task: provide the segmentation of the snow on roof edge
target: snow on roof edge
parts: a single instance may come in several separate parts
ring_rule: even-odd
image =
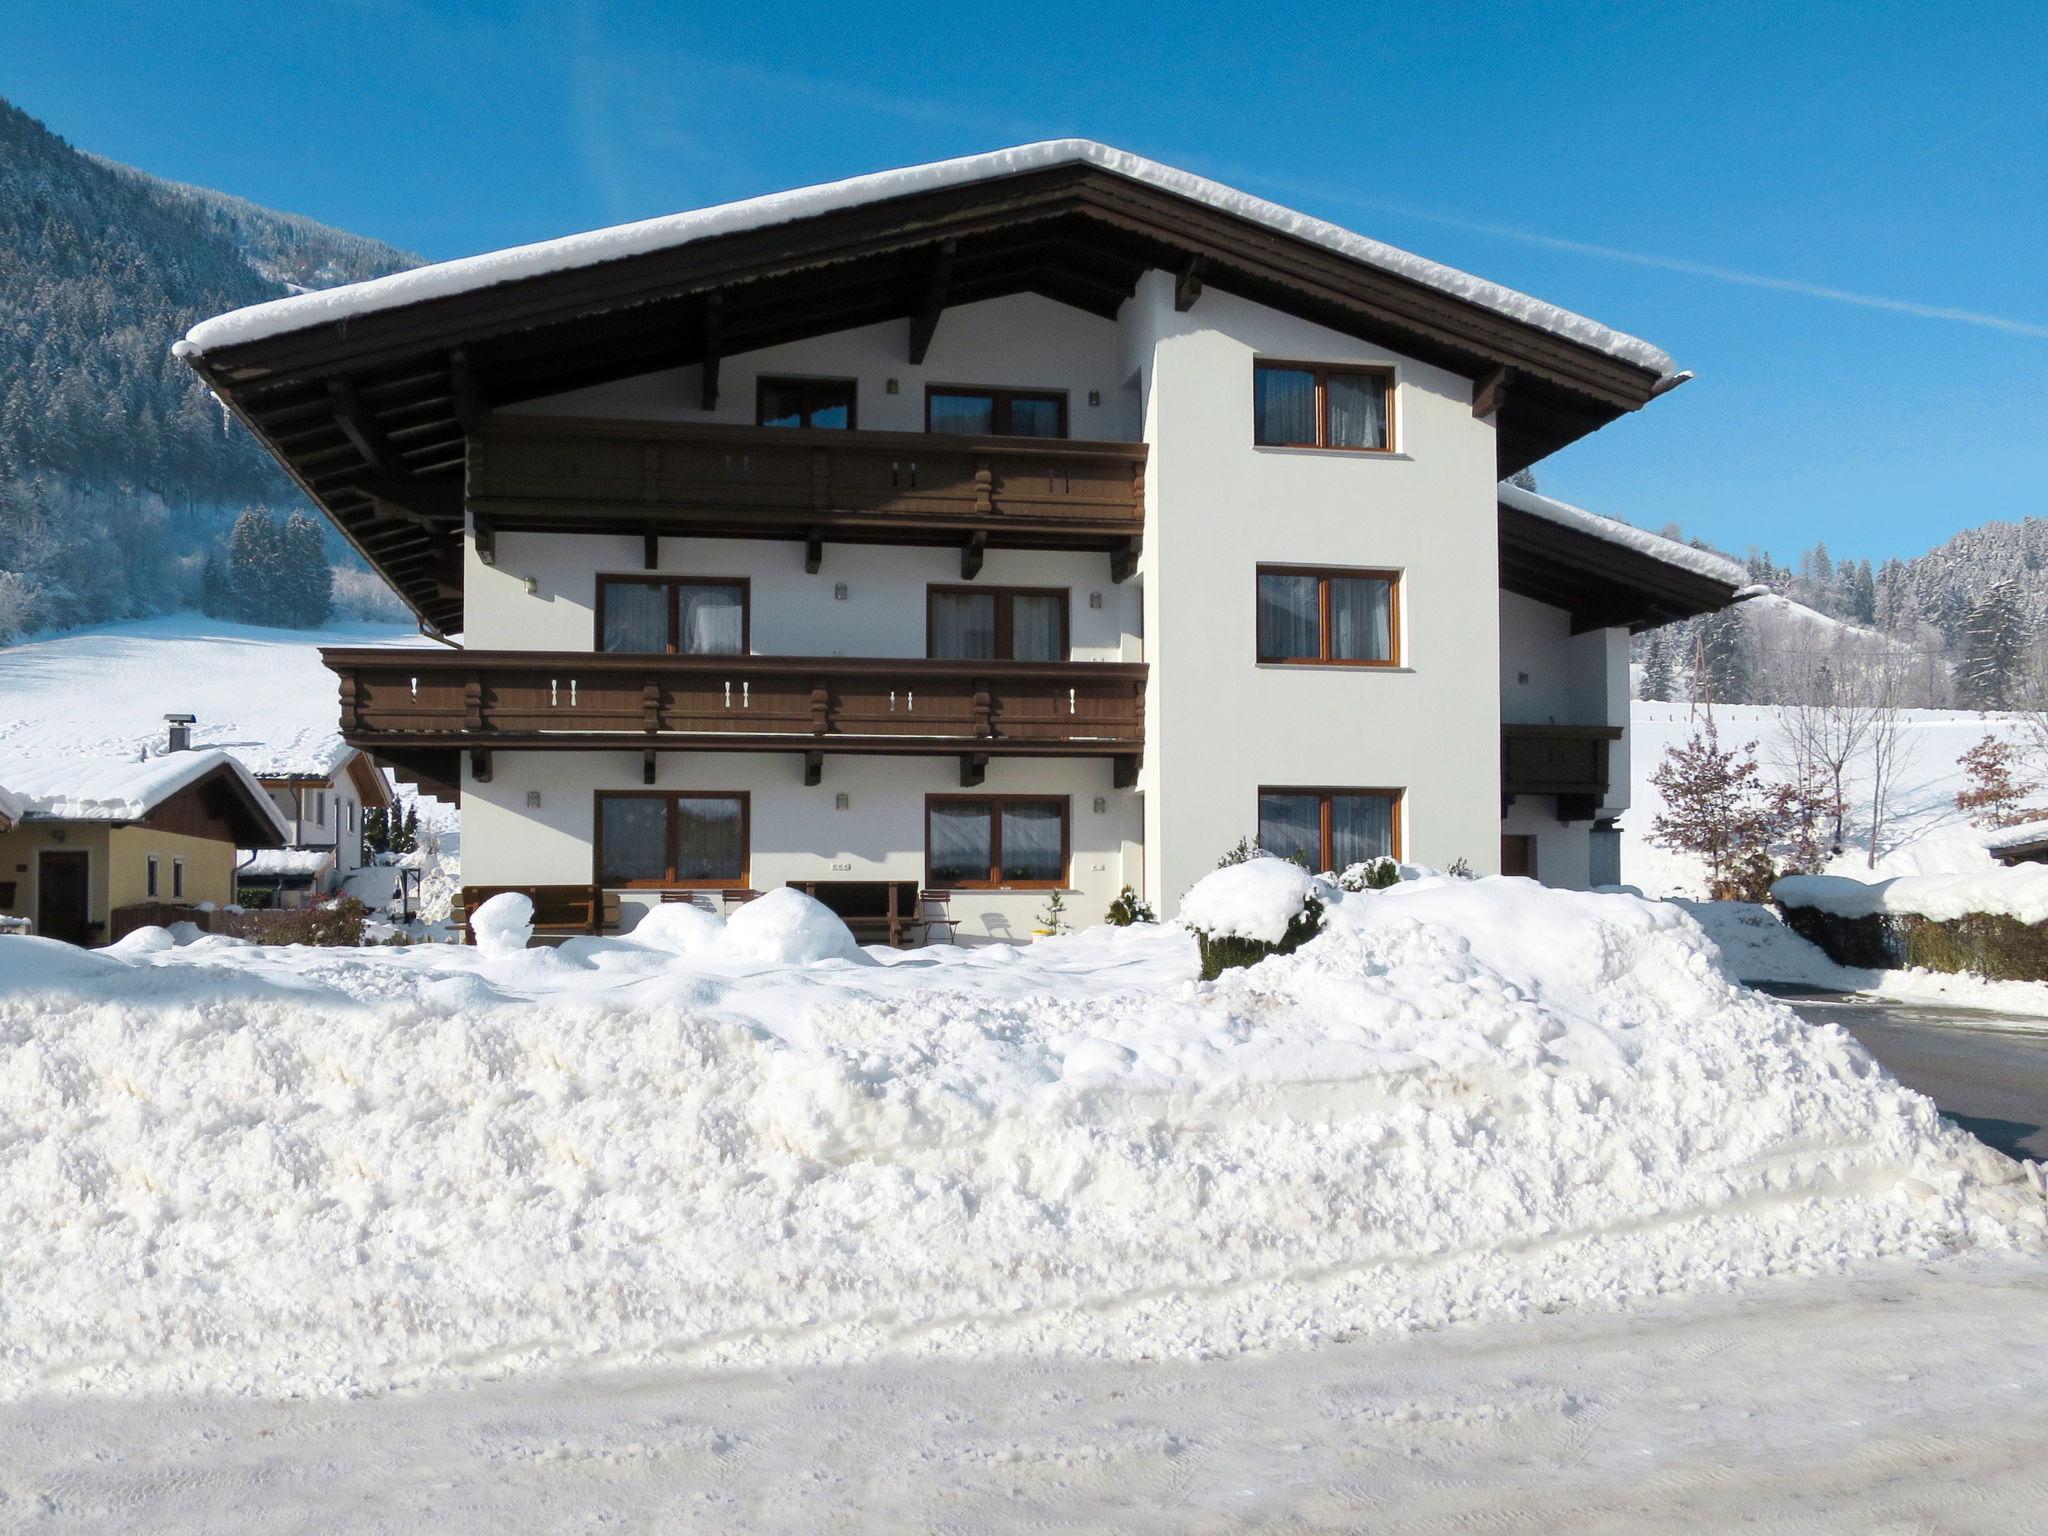
[[[0,792],[16,801],[25,820],[137,820],[215,769],[225,766],[238,778],[279,837],[288,840],[290,828],[255,778],[241,762],[225,751],[214,749],[167,754],[140,760],[65,753],[0,755]]]
[[[1993,851],[2027,846],[2037,843],[2048,843],[2048,819],[2041,819],[1999,829],[1988,834],[1983,841],[1986,848]]]
[[[1614,518],[1586,510],[1531,491],[1505,480],[1498,485],[1499,499],[1515,509],[1631,549],[1650,558],[1741,589],[1748,585],[1747,571],[1732,559],[1654,534]]]
[[[328,322],[557,271],[673,247],[715,235],[761,227],[892,197],[1066,164],[1092,164],[1325,247],[1348,258],[1405,277],[1675,381],[1678,370],[1663,349],[1568,310],[1216,182],[1095,141],[1065,138],[868,174],[446,261],[395,274],[248,306],[198,323],[172,349],[179,358],[200,355],[210,348],[249,342]]]

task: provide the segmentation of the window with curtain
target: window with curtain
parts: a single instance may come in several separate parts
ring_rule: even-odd
[[[757,423],[763,426],[823,429],[849,429],[855,425],[856,383],[852,380],[785,379],[763,378],[757,384]]]
[[[1052,888],[1067,884],[1069,804],[1064,797],[987,796],[932,796],[927,799],[927,885],[936,888]]]
[[[719,655],[748,653],[749,584],[743,579],[676,577],[602,577],[598,584],[597,648],[601,651],[652,654]]]
[[[1254,367],[1254,442],[1259,446],[1332,448],[1362,451],[1385,451],[1391,447],[1392,374],[1383,370],[1329,369],[1303,364],[1261,362]]]
[[[927,431],[934,433],[1060,438],[1066,436],[1066,396],[1057,392],[932,386],[927,391]]]
[[[597,795],[599,848],[598,882],[605,887],[690,887],[735,888],[747,885],[749,804],[745,793],[678,793],[670,794],[624,793]]]
[[[1332,571],[1261,566],[1257,573],[1257,659],[1263,663],[1393,665],[1398,663],[1398,574],[1384,571]]]
[[[1069,655],[1068,626],[1069,593],[1051,589],[933,587],[928,590],[928,655],[934,659],[986,659],[1032,661],[1066,661]]]
[[[174,899],[182,900],[186,893],[185,873],[186,869],[185,859],[174,856],[172,863],[172,894]]]
[[[1258,796],[1258,846],[1274,856],[1300,861],[1313,871],[1341,872],[1352,865],[1385,857],[1399,857],[1397,832],[1399,792],[1384,790],[1261,789]]]

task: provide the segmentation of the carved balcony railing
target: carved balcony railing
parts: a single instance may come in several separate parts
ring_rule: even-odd
[[[1502,729],[1502,789],[1504,803],[1521,794],[1558,796],[1561,820],[1590,820],[1605,802],[1611,785],[1610,746],[1624,735],[1621,726],[1503,724]]]
[[[1145,664],[1081,662],[1055,663],[832,657],[723,656],[328,648],[322,658],[339,679],[342,734],[365,750],[436,748],[616,748],[1135,756],[1142,750]]]
[[[669,423],[498,415],[469,437],[465,496],[487,559],[498,530],[639,532],[803,539],[815,549],[823,540],[1105,551],[1114,558],[1117,581],[1129,576],[1143,529],[1147,448],[1136,443]]]

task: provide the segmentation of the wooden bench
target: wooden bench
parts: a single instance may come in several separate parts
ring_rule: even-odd
[[[839,916],[859,942],[903,946],[905,929],[920,922],[916,882],[873,880],[791,880],[787,885],[813,897]]]
[[[484,902],[497,895],[512,892],[527,896],[534,905],[533,925],[536,935],[559,937],[599,934],[617,929],[619,921],[619,894],[590,885],[510,885],[502,886],[463,886],[451,917],[462,927],[465,942],[473,944],[476,938],[469,919]]]

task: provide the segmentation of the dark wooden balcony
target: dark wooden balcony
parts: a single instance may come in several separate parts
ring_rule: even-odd
[[[425,749],[636,749],[955,754],[971,760],[996,755],[1108,756],[1117,759],[1117,780],[1132,783],[1143,740],[1144,663],[1056,663],[760,656],[698,656],[325,648],[322,659],[340,680],[341,733],[354,746],[401,762]]]
[[[498,530],[670,533],[805,540],[815,560],[822,541],[960,545],[977,562],[984,547],[1099,550],[1112,556],[1114,579],[1123,581],[1133,568],[1143,528],[1146,446],[1133,443],[776,428],[500,415],[489,420],[468,440],[466,496],[487,559]]]
[[[1592,820],[1610,790],[1610,744],[1623,736],[1622,727],[1608,726],[1503,724],[1502,729],[1502,789],[1504,806],[1520,794],[1558,796],[1560,820]]]

